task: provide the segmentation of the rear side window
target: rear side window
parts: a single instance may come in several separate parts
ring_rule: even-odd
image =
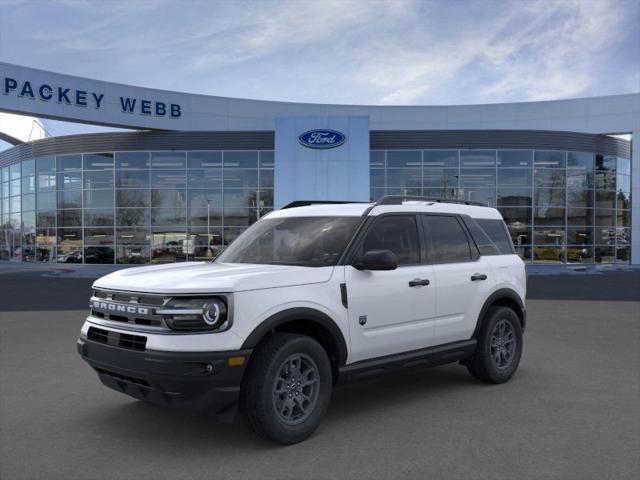
[[[500,255],[501,253],[499,249],[482,228],[473,218],[465,216],[464,215],[463,220],[481,255]]]
[[[394,215],[377,219],[375,223],[367,232],[362,244],[361,255],[368,251],[384,249],[392,251],[398,258],[398,265],[414,265],[420,263],[420,246],[415,216],[398,216]]]
[[[424,216],[423,220],[426,226],[426,237],[428,241],[430,263],[454,263],[471,261],[472,257],[470,247],[467,236],[462,226],[456,217],[450,216]]]
[[[497,247],[501,254],[514,254],[514,249],[513,244],[509,234],[502,220],[494,219],[476,219],[477,222],[482,228]]]

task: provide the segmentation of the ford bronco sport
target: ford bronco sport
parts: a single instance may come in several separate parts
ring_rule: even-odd
[[[478,380],[496,384],[508,381],[517,369],[521,356],[526,316],[525,308],[526,276],[524,264],[516,254],[503,219],[496,209],[463,203],[386,197],[375,203],[295,202],[258,220],[212,262],[192,262],[122,269],[94,281],[89,315],[81,330],[77,349],[106,386],[139,399],[164,405],[214,410],[224,421],[233,419],[238,405],[249,426],[259,435],[283,445],[302,441],[315,430],[327,410],[333,386],[400,368],[459,362]]]

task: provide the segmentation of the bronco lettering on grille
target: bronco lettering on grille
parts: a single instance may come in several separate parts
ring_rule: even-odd
[[[145,307],[141,307],[118,304],[94,300],[91,303],[91,307],[96,309],[112,311],[113,312],[117,312],[134,314],[147,315],[150,313],[149,308]]]

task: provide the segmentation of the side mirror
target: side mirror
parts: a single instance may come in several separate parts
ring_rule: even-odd
[[[391,250],[369,250],[359,260],[353,264],[353,267],[359,270],[393,270],[397,268],[398,264],[397,256]]]

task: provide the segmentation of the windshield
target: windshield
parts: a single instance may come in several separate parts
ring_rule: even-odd
[[[227,263],[276,264],[283,265],[293,265],[313,267],[332,266],[336,265],[361,220],[361,217],[287,217],[285,218],[266,218],[256,223],[243,233],[218,257],[217,261]]]

